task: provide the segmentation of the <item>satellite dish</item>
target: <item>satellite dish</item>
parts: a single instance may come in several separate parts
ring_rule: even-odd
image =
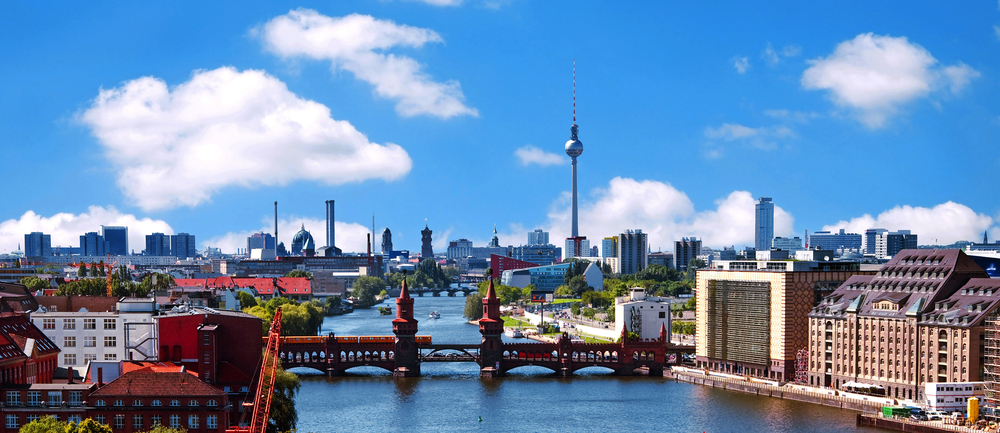
[[[829,256],[824,256],[824,261],[828,261],[830,260]]]

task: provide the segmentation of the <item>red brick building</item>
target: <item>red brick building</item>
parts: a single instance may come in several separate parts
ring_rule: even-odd
[[[0,403],[0,419],[3,423],[0,427],[0,433],[17,433],[23,425],[47,415],[55,416],[62,421],[72,421],[79,422],[88,417],[87,403],[90,393],[97,389],[97,384],[91,383],[63,384],[4,384],[0,388],[0,393],[3,399]]]
[[[0,318],[0,384],[11,384],[51,383],[53,375],[57,366],[57,359],[60,349],[24,316],[10,313]]]
[[[201,381],[194,373],[183,368],[167,368],[148,367],[124,373],[108,384],[89,394],[87,415],[96,421],[109,425],[116,432],[128,433],[149,429],[157,423],[172,428],[184,428],[191,432],[223,432],[230,424],[229,411],[231,407],[227,393]]]

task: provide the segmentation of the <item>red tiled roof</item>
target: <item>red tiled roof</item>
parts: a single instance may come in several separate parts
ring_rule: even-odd
[[[224,397],[226,393],[201,381],[195,376],[186,372],[157,372],[152,368],[148,367],[124,373],[116,379],[92,393],[90,397],[109,397],[123,395],[135,397],[177,396],[196,397],[202,396],[206,397],[211,396]]]
[[[304,277],[281,277],[276,279],[268,278],[237,278],[225,276],[221,277],[198,279],[175,279],[175,284],[179,287],[228,288],[252,288],[260,295],[273,295],[275,287],[275,283],[282,294],[295,295],[304,295],[311,294],[311,281]]]

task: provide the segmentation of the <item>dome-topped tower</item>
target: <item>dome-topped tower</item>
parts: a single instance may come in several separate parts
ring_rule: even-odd
[[[293,236],[291,247],[291,254],[294,256],[301,256],[304,252],[308,243],[309,249],[315,249],[315,242],[310,232],[306,231],[303,224],[299,231]]]
[[[571,127],[571,135],[570,140],[566,142],[565,147],[566,154],[571,157],[572,173],[572,216],[571,237],[575,238],[579,237],[578,228],[577,184],[577,159],[583,152],[583,144],[578,138],[578,126],[576,123],[576,108],[575,85],[575,63],[574,61],[573,78],[573,123]]]

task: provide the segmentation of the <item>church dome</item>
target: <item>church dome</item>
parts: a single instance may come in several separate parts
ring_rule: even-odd
[[[291,253],[296,256],[301,255],[304,249],[315,249],[315,243],[311,234],[305,230],[303,225],[301,229],[293,236],[291,247]],[[309,247],[305,247],[308,243]]]

